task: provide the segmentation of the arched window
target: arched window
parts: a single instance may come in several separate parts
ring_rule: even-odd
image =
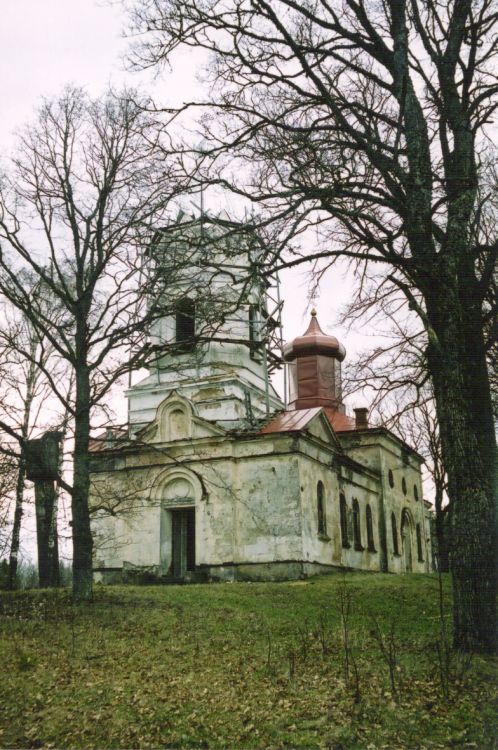
[[[345,496],[341,492],[340,497],[340,521],[341,537],[342,545],[345,549],[350,547],[348,536],[347,511],[347,505]]]
[[[416,527],[417,550],[418,554],[418,559],[419,563],[424,561],[423,552],[422,537],[420,524],[417,524]]]
[[[393,550],[395,555],[399,555],[399,551],[398,536],[396,518],[394,512],[391,515],[392,538],[393,542]]]
[[[417,501],[419,500],[419,496],[418,489],[417,485],[414,485],[413,492],[415,501]]]
[[[181,351],[190,351],[194,348],[195,340],[195,302],[187,297],[178,301],[176,305],[175,322],[175,342],[181,345]]]
[[[366,518],[367,540],[367,546],[369,551],[376,552],[374,540],[373,525],[372,513],[371,508],[369,504],[367,504],[366,509]]]
[[[361,539],[361,531],[360,512],[358,500],[354,498],[352,503],[353,517],[353,524],[354,546],[355,550],[363,550]]]
[[[318,529],[318,536],[326,536],[326,519],[325,510],[324,489],[324,485],[320,480],[317,484],[317,507]]]
[[[390,468],[388,474],[388,479],[390,487],[393,488],[394,486],[394,479],[393,472]]]
[[[407,486],[405,477],[403,475],[402,480],[402,490],[404,495],[408,494],[407,493]]]

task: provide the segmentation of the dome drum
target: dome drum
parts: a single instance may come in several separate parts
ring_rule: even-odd
[[[327,406],[341,412],[345,411],[342,401],[341,374],[341,365],[346,353],[344,348],[335,337],[324,334],[318,323],[314,309],[311,314],[311,320],[307,331],[301,336],[286,344],[283,349],[285,359],[289,363],[290,397],[290,408],[295,409],[301,409],[319,406]]]

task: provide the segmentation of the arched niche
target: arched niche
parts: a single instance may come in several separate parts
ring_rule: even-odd
[[[157,431],[153,442],[169,442],[192,438],[193,429],[192,416],[192,406],[188,400],[181,397],[177,394],[173,393],[164,401],[159,405],[156,415]]]
[[[181,467],[172,467],[162,472],[154,483],[152,494],[153,500],[164,508],[185,507],[196,505],[204,498],[204,492],[202,484],[199,478],[193,472]]]
[[[183,406],[175,406],[175,408],[170,409],[167,413],[167,419],[169,423],[167,427],[169,431],[169,441],[180,439],[186,436],[190,436],[188,414],[186,410]]]

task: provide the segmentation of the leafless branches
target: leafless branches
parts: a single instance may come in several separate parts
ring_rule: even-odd
[[[203,49],[211,61],[206,80],[212,86],[204,102],[185,103],[167,113],[180,124],[195,109],[206,146],[177,147],[190,161],[194,183],[220,185],[258,206],[261,227],[271,227],[278,238],[266,255],[269,266],[342,255],[351,258],[356,268],[377,264],[386,270],[390,285],[405,297],[425,331],[424,362],[432,381],[453,510],[456,597],[455,642],[461,648],[495,649],[497,528],[495,507],[496,453],[486,349],[494,338],[496,230],[480,229],[489,201],[479,193],[485,180],[483,161],[489,124],[498,104],[498,79],[496,74],[498,14],[496,0],[388,0],[382,3],[366,3],[362,0],[314,0],[302,4],[292,0],[129,0],[132,25],[140,40],[133,53],[136,66],[155,66],[168,61],[180,45]]]

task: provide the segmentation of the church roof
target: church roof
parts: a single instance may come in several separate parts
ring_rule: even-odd
[[[128,436],[128,429],[121,427],[106,428],[108,429],[106,431],[90,439],[89,444],[89,452],[93,453],[115,448],[120,448],[131,442]]]
[[[267,434],[291,431],[297,431],[306,427],[310,420],[323,410],[335,432],[343,432],[355,429],[355,420],[339,412],[335,409],[328,407],[319,407],[291,410],[280,413],[260,430],[261,434]]]
[[[342,432],[354,430],[356,429],[356,423],[354,419],[342,413],[331,407],[323,407],[326,415],[331,425],[335,432]]]
[[[307,409],[302,409],[286,411],[279,414],[259,431],[264,434],[292,431],[297,431],[306,427],[309,421],[321,411],[321,407],[315,407]]]
[[[322,355],[334,358],[340,361],[344,360],[346,353],[344,346],[340,343],[336,337],[324,333],[321,329],[314,308],[311,312],[311,319],[308,327],[304,334],[285,344],[283,348],[284,357],[287,361],[291,361],[297,358],[313,355]]]

